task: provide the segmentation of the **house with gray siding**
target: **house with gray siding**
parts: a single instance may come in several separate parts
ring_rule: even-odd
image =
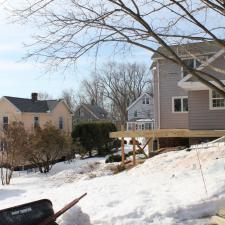
[[[93,104],[86,104],[84,103],[79,105],[76,109],[74,113],[74,119],[73,117],[74,123],[85,122],[92,121],[107,120],[108,116],[107,118],[108,113],[104,109],[93,102],[91,103]]]
[[[152,129],[154,124],[154,110],[153,97],[151,96],[147,93],[144,93],[136,99],[127,109],[128,116],[127,129],[127,130],[131,130],[133,129],[137,130]]]
[[[161,57],[157,53],[152,56],[153,63],[152,69],[154,88],[154,106],[155,127],[159,129],[180,129],[203,130],[218,130],[225,129],[225,99],[217,93],[202,83],[192,77],[192,75],[185,72],[182,67],[168,60]],[[172,46],[174,50],[178,53],[189,66],[208,73],[214,76],[225,83],[225,74],[221,71],[225,69],[225,53],[219,46],[212,42],[198,42],[200,43],[195,43],[177,46]],[[214,83],[214,81],[208,78],[210,82]],[[162,47],[160,51],[166,51]]]

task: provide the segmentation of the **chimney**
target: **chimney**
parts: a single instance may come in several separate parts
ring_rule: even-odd
[[[32,93],[31,96],[31,100],[34,102],[38,100],[38,93]]]

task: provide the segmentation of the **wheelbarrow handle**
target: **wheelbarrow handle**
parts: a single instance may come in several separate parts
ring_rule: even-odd
[[[69,209],[79,202],[83,197],[87,195],[87,193],[84,193],[84,194],[80,196],[81,197],[75,199],[71,202],[66,205],[60,210],[50,217],[46,219],[42,222],[37,225],[49,225],[53,222],[60,216],[64,213]]]

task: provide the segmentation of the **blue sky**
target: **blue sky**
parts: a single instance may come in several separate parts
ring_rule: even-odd
[[[58,98],[64,89],[71,89],[77,90],[81,81],[84,77],[88,77],[91,71],[95,69],[95,64],[98,68],[101,64],[110,60],[114,60],[128,62],[133,62],[135,61],[148,64],[150,63],[150,54],[142,49],[136,49],[130,54],[125,54],[112,56],[110,48],[104,48],[99,52],[97,60],[89,54],[82,57],[77,63],[75,67],[69,68],[66,72],[62,70],[47,72],[43,64],[22,60],[26,53],[26,48],[24,47],[24,43],[31,43],[31,35],[36,32],[32,27],[25,25],[20,25],[16,23],[10,24],[5,12],[1,7],[0,9],[0,74],[1,78],[0,87],[0,97],[4,95],[22,97],[30,97],[31,92],[45,92],[50,94],[54,98]]]

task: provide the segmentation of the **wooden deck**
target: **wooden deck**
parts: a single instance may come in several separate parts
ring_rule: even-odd
[[[153,138],[157,138],[176,137],[187,137],[185,138],[194,137],[220,137],[225,136],[225,130],[197,130],[179,129],[160,129],[156,130],[141,130],[129,131],[125,131],[111,132],[110,134],[110,138],[119,138],[126,137],[135,138],[140,137]]]

